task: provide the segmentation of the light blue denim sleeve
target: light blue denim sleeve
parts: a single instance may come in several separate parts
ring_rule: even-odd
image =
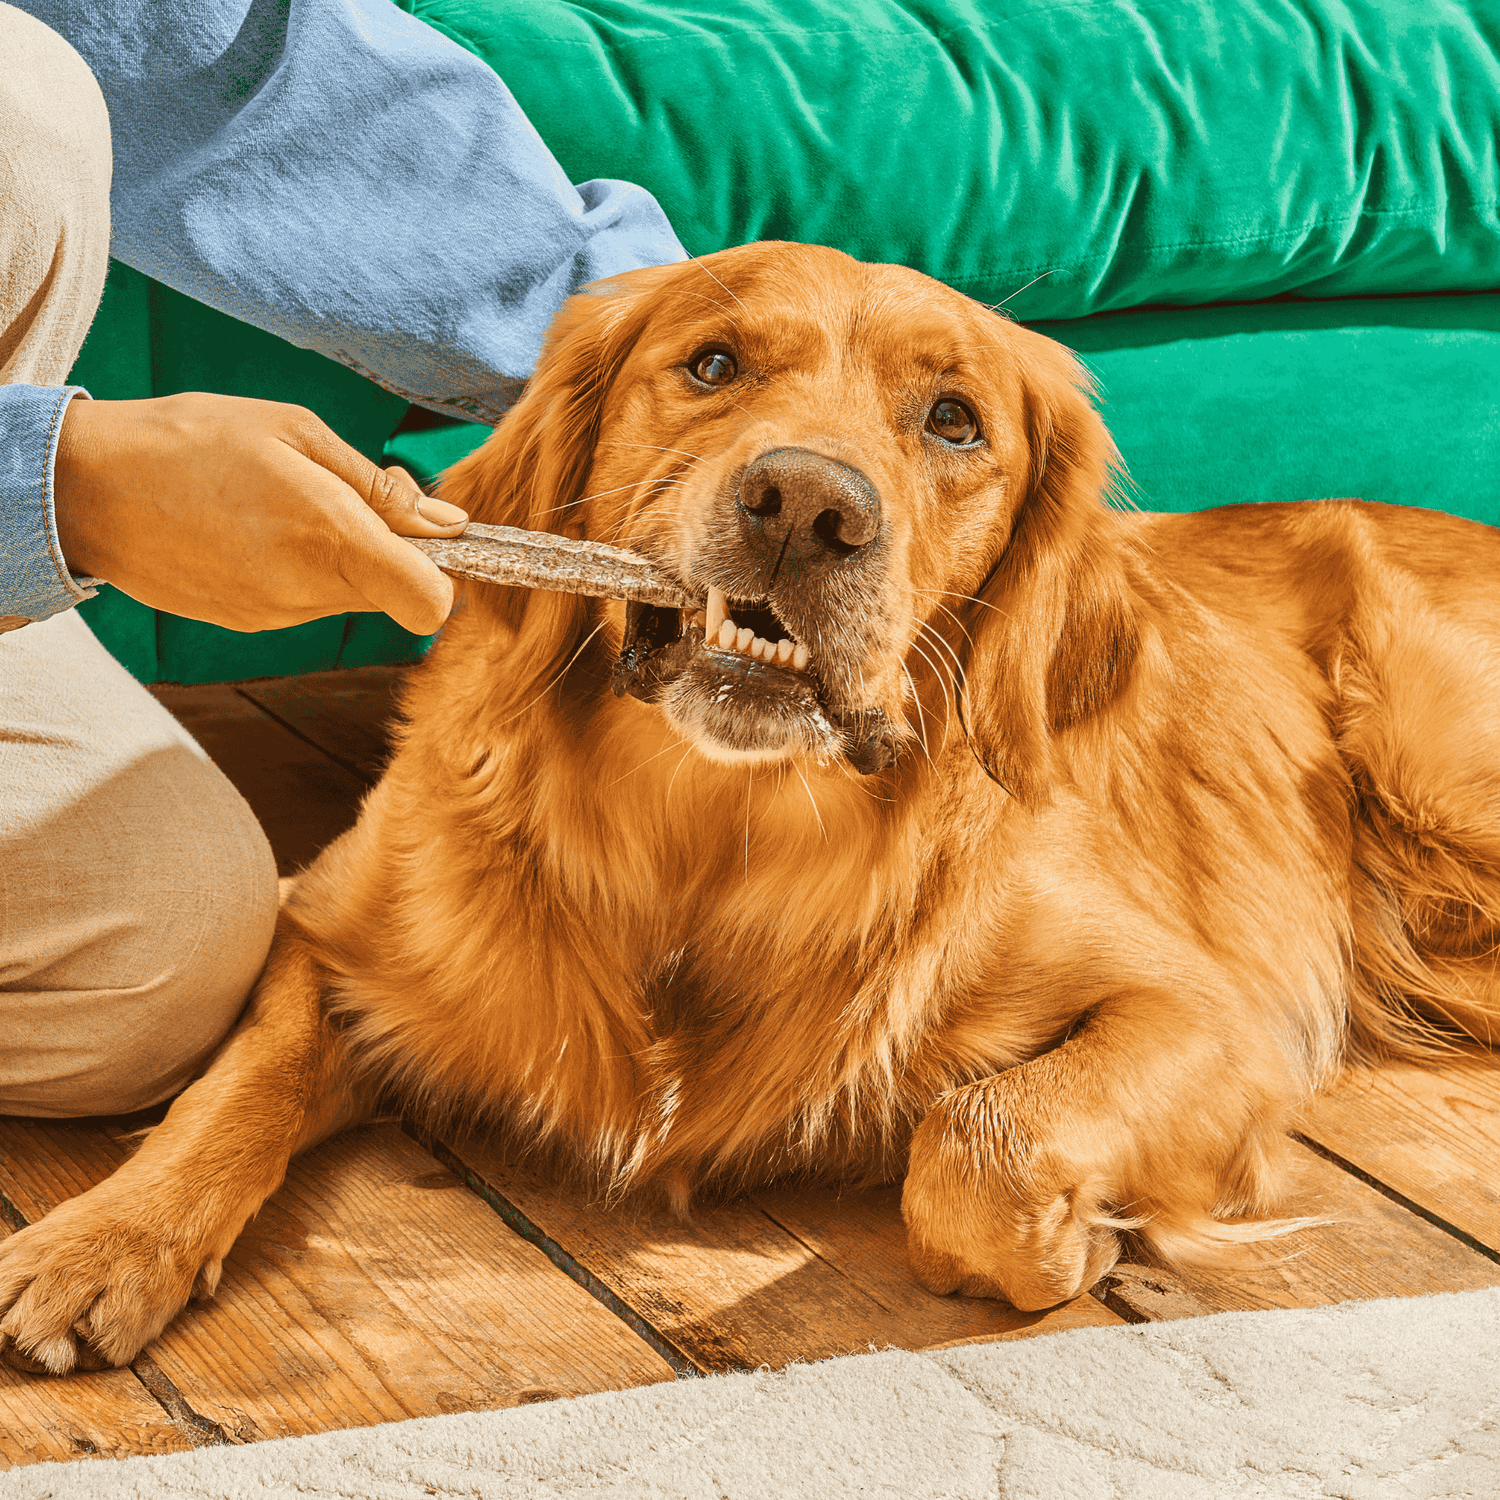
[[[384,0],[16,0],[72,43],[97,76],[110,113],[114,142],[113,253],[118,259],[207,304],[335,359],[425,407],[492,423],[511,405],[533,367],[546,326],[565,298],[587,281],[631,269],[685,258],[658,203],[640,187],[608,179],[572,185],[494,71],[446,37]]]
[[[66,569],[56,528],[53,504],[53,475],[58,439],[66,406],[75,395],[88,395],[79,387],[45,387],[0,384],[0,617],[41,620],[94,596],[93,579],[77,579]]]

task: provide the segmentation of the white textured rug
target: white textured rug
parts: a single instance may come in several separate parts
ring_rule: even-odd
[[[707,1500],[1197,1500],[1496,1500],[1500,1495],[1500,1294],[1495,1291],[1353,1304],[1315,1311],[1230,1314],[1149,1326],[1091,1329],[923,1355],[890,1351],[763,1373],[709,1378],[491,1413],[466,1414],[176,1456],[35,1466],[0,1476],[0,1495],[18,1500],[269,1500],[427,1500],[431,1497]]]

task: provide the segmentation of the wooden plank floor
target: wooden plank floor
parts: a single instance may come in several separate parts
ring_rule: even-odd
[[[236,1443],[456,1410],[481,1409],[890,1345],[919,1349],[1087,1326],[1500,1285],[1500,1070],[1468,1064],[1357,1075],[1305,1113],[1295,1147],[1301,1181],[1293,1211],[1326,1219],[1259,1264],[1183,1275],[1123,1264],[1094,1293],[1045,1314],[1023,1314],[989,1300],[928,1295],[907,1272],[897,1188],[845,1193],[778,1190],[700,1212],[691,1222],[584,1202],[480,1140],[417,1140],[393,1123],[351,1131],[303,1157],[229,1258],[218,1298],[189,1311],[129,1369],[49,1381],[0,1370],[0,1466]],[[283,873],[302,865],[355,819],[360,799],[379,774],[400,677],[398,669],[366,669],[279,681],[155,690],[238,785],[266,827]],[[0,1119],[0,1237],[110,1172],[148,1116],[70,1123]]]

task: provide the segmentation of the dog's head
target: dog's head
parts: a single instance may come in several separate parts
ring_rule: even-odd
[[[763,763],[803,756],[879,771],[923,730],[919,683],[939,682],[968,721],[976,754],[994,777],[1023,796],[1034,789],[1050,735],[1111,697],[1131,656],[1129,621],[1097,535],[1113,450],[1067,351],[915,271],[860,263],[830,249],[767,243],[612,279],[572,299],[556,319],[532,384],[490,443],[451,473],[445,491],[479,519],[611,541],[652,557],[706,600],[696,612],[614,605],[619,636],[612,685],[656,706],[683,738],[711,760]],[[513,629],[530,622],[537,675],[555,671],[583,638],[589,605],[575,599],[538,604],[516,591],[495,608]]]

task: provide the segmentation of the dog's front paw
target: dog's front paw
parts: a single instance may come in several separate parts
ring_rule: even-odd
[[[112,1179],[57,1207],[39,1221],[0,1243],[0,1357],[11,1367],[28,1373],[57,1375],[126,1364],[167,1326],[192,1295],[211,1295],[218,1282],[222,1260],[182,1227],[190,1219],[138,1198]]]
[[[913,1138],[902,1200],[911,1270],[929,1291],[1001,1298],[1021,1310],[1043,1310],[1087,1291],[1119,1257],[1118,1222],[1102,1209],[1103,1185],[1086,1152],[1070,1153],[1060,1121],[1027,1119],[1027,1102],[1002,1074],[953,1092],[932,1108]]]

